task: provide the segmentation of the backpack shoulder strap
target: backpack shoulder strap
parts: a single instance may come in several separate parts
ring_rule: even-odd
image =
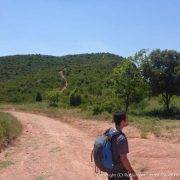
[[[115,130],[117,129],[112,128],[108,128],[103,134],[107,136],[112,139],[113,138],[115,138],[113,137],[119,135],[123,132],[119,131]]]
[[[109,131],[111,128],[108,128],[103,134],[103,135],[107,135]]]
[[[115,131],[113,134],[113,136],[119,135],[123,133],[120,131]]]

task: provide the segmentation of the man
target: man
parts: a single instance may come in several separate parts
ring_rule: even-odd
[[[138,177],[132,167],[127,157],[127,153],[129,153],[128,141],[125,135],[122,131],[122,129],[128,125],[128,119],[125,113],[120,111],[115,113],[113,118],[115,125],[116,131],[117,129],[120,133],[120,135],[119,135],[113,139],[112,144],[112,148],[113,158],[115,165],[115,167],[113,173],[109,174],[108,175],[108,179],[111,180],[120,180],[118,179],[125,180],[130,180],[130,175],[131,175],[133,180],[138,180]]]

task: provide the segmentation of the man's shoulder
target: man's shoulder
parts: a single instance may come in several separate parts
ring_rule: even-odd
[[[125,134],[122,132],[117,136],[116,143],[127,143],[127,139]]]
[[[110,127],[110,131],[116,133],[115,138],[116,142],[120,142],[127,141],[127,139],[125,133],[121,131],[117,131],[113,126],[111,129]]]

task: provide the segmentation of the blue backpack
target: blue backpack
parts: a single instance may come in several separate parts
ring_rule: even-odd
[[[120,135],[121,132],[116,130],[115,128],[108,128],[103,134],[99,136],[95,139],[94,146],[91,155],[91,162],[93,156],[95,164],[100,170],[101,171],[109,173],[113,172],[114,166],[113,158],[112,145],[112,139],[118,135]],[[96,166],[95,169],[96,173],[97,172],[96,170]]]

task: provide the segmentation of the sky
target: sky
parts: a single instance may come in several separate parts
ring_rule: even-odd
[[[180,0],[0,0],[0,56],[19,54],[41,54],[61,56],[61,55],[85,53],[98,52],[108,52],[124,56],[129,56],[144,48],[152,50],[157,48],[164,49],[171,49],[180,50]]]

